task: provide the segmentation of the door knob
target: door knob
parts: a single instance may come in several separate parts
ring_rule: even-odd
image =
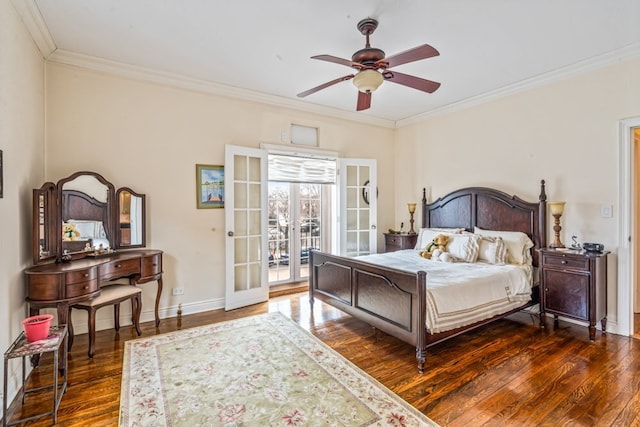
[[[233,231],[229,231],[228,234],[228,236],[232,237],[234,236],[234,232]]]

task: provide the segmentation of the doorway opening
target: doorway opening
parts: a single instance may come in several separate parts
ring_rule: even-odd
[[[619,169],[619,213],[620,217],[619,228],[617,310],[617,333],[635,338],[640,338],[640,324],[637,314],[640,310],[640,263],[638,258],[640,254],[640,221],[638,217],[640,213],[640,117],[621,120],[619,127],[620,132]]]
[[[269,258],[269,286],[272,287],[309,281],[309,254],[312,249],[325,250],[330,246],[330,231],[328,227],[331,222],[322,219],[329,217],[330,202],[326,194],[331,188],[331,184],[276,182],[270,181],[268,187],[268,236]]]

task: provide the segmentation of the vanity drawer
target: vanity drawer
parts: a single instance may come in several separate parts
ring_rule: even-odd
[[[149,256],[142,258],[141,277],[145,277],[154,276],[158,274],[162,273],[162,254],[157,254],[155,255]]]
[[[67,272],[65,275],[65,281],[67,285],[92,280],[96,279],[97,275],[97,267],[92,267],[90,268]]]
[[[122,277],[125,277],[140,273],[140,261],[139,257],[134,259],[120,260],[116,260],[108,262],[99,266],[100,272],[100,280],[104,281]]]
[[[98,290],[98,281],[95,277],[94,279],[82,282],[72,283],[68,283],[66,286],[66,298],[72,298],[89,294],[94,292]]]
[[[555,266],[589,271],[589,258],[584,256],[562,255],[550,255],[545,253],[543,256],[543,264],[547,266]]]

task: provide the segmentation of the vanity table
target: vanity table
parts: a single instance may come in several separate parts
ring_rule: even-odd
[[[58,324],[68,324],[69,309],[72,304],[94,298],[100,294],[100,286],[112,280],[127,278],[132,286],[157,280],[158,284],[155,305],[155,318],[156,326],[160,324],[159,313],[159,303],[162,291],[162,251],[150,249],[116,252],[100,257],[88,257],[67,263],[59,263],[39,265],[25,270],[27,282],[27,296],[26,300],[29,304],[30,315],[37,315],[41,308],[57,308]],[[69,329],[69,349],[73,342],[73,330]]]
[[[114,186],[102,176],[94,172],[81,171],[62,179],[55,184],[51,182],[46,183],[39,189],[33,190],[33,252],[34,266],[25,270],[27,294],[26,298],[31,315],[35,315],[43,308],[56,308],[59,325],[69,324],[70,306],[76,303],[100,296],[100,287],[118,279],[128,279],[130,285],[134,286],[153,281],[158,281],[155,303],[155,324],[160,325],[159,304],[162,292],[162,251],[145,248],[145,196],[125,187],[115,190]],[[73,332],[70,327],[68,348],[73,344]],[[71,223],[76,233],[66,233]]]

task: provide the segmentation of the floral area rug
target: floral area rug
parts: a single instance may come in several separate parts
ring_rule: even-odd
[[[437,426],[432,421],[294,322],[280,313],[270,313],[125,342],[120,411],[120,426],[402,426]]]

